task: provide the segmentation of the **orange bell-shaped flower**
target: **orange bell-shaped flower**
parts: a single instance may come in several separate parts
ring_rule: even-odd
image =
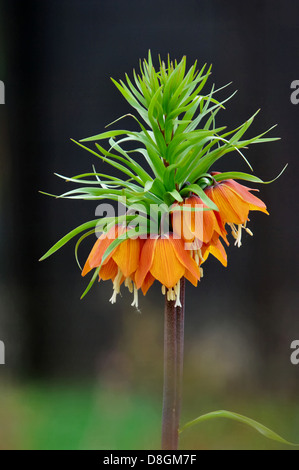
[[[236,241],[235,244],[241,247],[241,241],[242,229],[245,229],[251,236],[252,233],[246,226],[248,220],[249,211],[260,211],[268,214],[266,206],[263,201],[249,192],[254,190],[238,183],[232,179],[228,179],[217,183],[205,189],[206,194],[217,206],[219,210],[219,215],[224,226],[227,222],[231,227],[232,233]],[[220,173],[213,173],[214,175]]]
[[[82,276],[84,276],[93,269],[101,266],[99,272],[99,280],[106,280],[111,279],[113,282],[113,294],[110,301],[115,304],[117,294],[119,293],[121,285],[124,281],[126,286],[132,293],[134,289],[134,300],[132,305],[138,306],[137,288],[133,280],[134,275],[139,263],[141,248],[143,244],[143,240],[136,238],[126,238],[103,260],[104,253],[114,240],[126,232],[128,229],[120,226],[114,226],[108,232],[101,235],[93,247],[89,255],[82,272]]]
[[[172,217],[173,231],[182,237],[185,241],[192,242],[195,238],[204,243],[208,244],[214,235],[215,232],[220,235],[226,238],[226,233],[222,224],[218,222],[216,214],[214,211],[209,209],[198,196],[192,195],[184,200],[184,202],[173,205],[174,210],[171,211]]]
[[[155,236],[146,240],[142,249],[141,253],[139,266],[135,274],[135,281],[137,288],[141,287],[144,293],[145,293],[156,278],[162,285],[162,292],[165,293],[168,288],[167,296],[169,300],[176,300],[176,306],[180,305],[179,287],[181,278],[186,277],[190,282],[196,286],[201,276],[199,267],[191,256],[190,252],[185,250],[183,239],[175,239],[171,233],[168,237]]]

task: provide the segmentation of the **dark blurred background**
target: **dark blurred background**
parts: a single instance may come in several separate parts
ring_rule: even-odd
[[[0,338],[6,345],[6,366],[0,366],[0,448],[87,448],[130,449],[159,447],[162,381],[163,327],[163,299],[157,286],[141,301],[141,315],[130,306],[131,300],[125,293],[114,307],[108,302],[112,288],[110,283],[97,284],[83,301],[78,300],[87,283],[81,276],[73,255],[74,241],[42,264],[37,261],[51,245],[77,225],[94,218],[96,202],[58,200],[39,194],[40,189],[57,195],[70,186],[54,176],[54,172],[69,176],[91,171],[93,163],[100,172],[102,164],[71,142],[70,138],[80,139],[103,131],[105,125],[131,110],[108,77],[120,79],[139,65],[150,49],[158,66],[158,54],[179,59],[186,54],[190,67],[195,60],[213,65],[213,73],[205,89],[234,82],[221,96],[238,89],[238,93],[219,115],[218,123],[233,128],[242,123],[258,109],[262,109],[248,135],[255,135],[278,123],[271,136],[281,136],[281,141],[251,147],[246,153],[257,175],[266,180],[273,179],[288,162],[288,169],[276,183],[261,187],[261,196],[269,208],[270,217],[253,212],[250,225],[255,237],[245,237],[242,248],[228,247],[229,265],[226,269],[210,258],[205,268],[205,276],[197,290],[188,285],[187,300],[183,422],[202,413],[224,408],[250,416],[282,433],[291,440],[299,442],[299,367],[290,363],[290,342],[299,338],[298,245],[298,139],[299,107],[290,103],[291,82],[299,79],[299,5],[297,1],[263,0],[247,2],[214,0],[157,1],[45,0],[41,1],[1,0],[0,5],[0,78],[5,84],[5,105],[0,105],[0,255]],[[187,431],[181,442],[181,448],[249,448],[273,449],[280,448],[238,424],[215,422]],[[216,169],[247,170],[237,153],[223,161]],[[83,262],[92,243],[90,239],[79,253]],[[129,127],[133,123],[127,119],[120,126]]]

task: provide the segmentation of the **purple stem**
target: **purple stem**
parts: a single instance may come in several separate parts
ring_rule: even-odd
[[[164,377],[163,400],[162,427],[162,450],[178,450],[178,436],[181,406],[182,386],[183,361],[184,343],[184,317],[185,295],[185,279],[182,277],[180,288],[180,300],[183,307],[175,307],[175,301],[168,301],[166,296],[165,298],[164,337]]]

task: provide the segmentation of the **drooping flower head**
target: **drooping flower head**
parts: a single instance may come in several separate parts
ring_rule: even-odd
[[[250,192],[255,190],[238,183],[232,179],[228,179],[217,182],[211,186],[207,187],[205,191],[207,195],[218,207],[219,215],[223,225],[228,224],[232,230],[232,234],[235,239],[235,243],[239,248],[241,244],[242,229],[243,229],[252,236],[252,233],[248,227],[246,227],[248,221],[249,211],[260,211],[266,214],[268,214],[267,208],[263,201],[262,201]],[[212,176],[220,175],[221,178],[221,173],[212,172]]]
[[[132,305],[138,306],[138,301],[136,285],[133,280],[136,271],[139,265],[140,255],[143,242],[140,238],[126,238],[122,243],[117,246],[104,258],[105,253],[111,244],[119,237],[126,234],[127,228],[120,226],[113,226],[108,232],[101,235],[96,242],[88,257],[82,272],[83,277],[95,268],[99,268],[98,274],[100,280],[112,280],[113,284],[113,294],[110,300],[112,304],[116,302],[116,297],[120,292],[120,286],[124,281],[130,292],[134,292],[134,300]]]
[[[180,278],[184,277],[190,281],[195,287],[200,279],[201,274],[199,268],[189,251],[185,250],[183,239],[175,239],[172,233],[168,237],[156,237],[147,239],[141,253],[139,266],[135,274],[135,279],[137,288],[143,288],[144,295],[150,286],[150,282],[144,287],[144,282],[149,274],[152,284],[156,278],[162,285],[162,293],[165,294],[167,290],[168,300],[176,300],[176,305],[180,305]]]
[[[250,174],[236,172],[220,173],[213,171],[213,167],[222,156],[235,151],[247,161],[240,150],[252,144],[274,140],[261,137],[266,133],[249,139],[243,137],[257,113],[236,129],[228,132],[224,127],[215,127],[215,116],[225,103],[217,100],[214,88],[207,92],[202,91],[212,70],[205,67],[198,71],[196,63],[188,70],[185,56],[180,62],[168,60],[160,62],[158,70],[154,68],[150,52],[148,58],[141,63],[139,72],[133,71],[133,81],[126,75],[125,81],[112,81],[137,114],[132,116],[139,127],[138,131],[122,130],[109,130],[76,143],[106,164],[123,173],[124,178],[96,171],[64,179],[79,184],[79,188],[64,193],[61,197],[77,199],[93,200],[99,203],[103,200],[117,201],[125,208],[124,212],[115,214],[113,205],[112,213],[82,225],[58,242],[42,259],[49,256],[79,233],[84,232],[76,246],[76,259],[79,245],[87,236],[104,231],[95,242],[82,271],[83,277],[93,270],[92,278],[83,296],[87,293],[96,279],[112,281],[113,287],[111,302],[114,303],[123,283],[134,295],[133,305],[138,306],[138,292],[140,288],[145,295],[155,280],[161,283],[163,293],[178,306],[180,301],[180,280],[184,277],[195,286],[202,276],[202,265],[212,253],[224,266],[228,264],[224,246],[229,244],[227,228],[230,227],[236,244],[241,247],[241,234],[243,229],[252,234],[247,226],[250,210],[268,213],[264,203],[252,193],[253,190],[235,181],[239,179],[256,183],[263,183],[260,179]],[[83,142],[95,142],[95,149],[86,146]],[[108,139],[108,148],[100,143]],[[107,202],[101,213],[107,213]]]

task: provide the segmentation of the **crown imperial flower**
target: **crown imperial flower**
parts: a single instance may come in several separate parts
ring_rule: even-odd
[[[243,230],[252,235],[247,225],[250,210],[268,213],[265,203],[253,194],[255,190],[241,184],[237,180],[259,183],[265,183],[253,174],[233,171],[223,173],[215,172],[213,168],[224,155],[235,152],[251,167],[241,150],[253,144],[277,140],[264,137],[267,131],[255,137],[243,138],[257,113],[235,129],[229,131],[224,127],[216,127],[215,117],[229,98],[219,102],[214,85],[209,91],[203,91],[212,69],[205,66],[197,71],[197,62],[188,70],[185,56],[180,62],[160,59],[158,71],[154,68],[150,52],[147,59],[140,63],[140,72],[133,71],[133,81],[126,74],[125,81],[112,81],[137,115],[129,114],[118,119],[129,118],[135,120],[139,130],[111,129],[75,143],[118,172],[116,176],[95,170],[69,178],[58,176],[80,186],[59,196],[63,198],[118,202],[122,209],[116,216],[112,205],[100,212],[107,215],[82,224],[56,243],[41,259],[47,258],[78,234],[82,234],[76,245],[75,254],[78,265],[78,248],[85,238],[92,235],[98,236],[82,270],[82,277],[93,271],[92,277],[82,297],[86,295],[96,280],[113,282],[111,301],[114,305],[123,283],[133,295],[132,305],[138,309],[138,293],[140,289],[145,296],[155,280],[160,282],[162,293],[165,297],[164,372],[162,432],[162,450],[176,450],[178,446],[184,335],[185,280],[196,286],[203,276],[203,265],[211,254],[227,267],[227,256],[223,243],[230,244],[226,226],[231,228],[235,244],[240,247]],[[221,411],[205,415],[187,424],[185,428],[210,417],[232,417],[242,422],[249,420],[243,416]],[[250,419],[251,426],[266,435],[272,432]],[[95,149],[88,146],[91,142],[95,143]]]
[[[106,225],[110,228],[96,240],[82,271],[82,277],[94,270],[93,276],[84,294],[88,292],[95,280],[111,280],[113,284],[113,294],[110,300],[114,304],[122,282],[134,295],[133,305],[138,305],[138,289],[146,294],[155,279],[159,281],[166,296],[179,304],[178,285],[183,277],[196,285],[202,275],[202,265],[211,253],[226,267],[227,257],[223,243],[229,244],[226,228],[230,227],[236,244],[240,247],[242,230],[252,233],[247,226],[249,211],[260,211],[268,214],[265,204],[252,194],[253,190],[236,182],[237,179],[258,183],[264,182],[251,174],[236,172],[220,173],[210,170],[220,158],[230,152],[238,152],[249,165],[241,150],[251,144],[275,140],[261,135],[248,139],[241,139],[252,123],[257,113],[236,129],[228,132],[225,127],[215,127],[215,116],[227,100],[217,101],[214,87],[207,93],[202,92],[212,69],[204,67],[198,72],[196,63],[187,71],[185,56],[180,62],[160,61],[160,67],[156,71],[149,52],[148,60],[141,62],[140,73],[133,71],[133,83],[126,74],[126,81],[112,81],[139,116],[126,115],[137,122],[140,131],[112,130],[75,142],[96,157],[124,174],[126,179],[94,171],[70,178],[62,177],[81,186],[65,193],[60,197],[76,199],[121,201],[126,208],[125,214],[95,220],[82,225],[58,242],[43,258],[47,257],[80,232],[90,230],[82,235],[76,247],[76,259],[78,247],[85,237],[101,231]],[[83,142],[95,142],[96,151],[86,146]],[[108,140],[109,149],[101,145],[102,140]],[[128,140],[131,146],[129,150],[125,147]]]

